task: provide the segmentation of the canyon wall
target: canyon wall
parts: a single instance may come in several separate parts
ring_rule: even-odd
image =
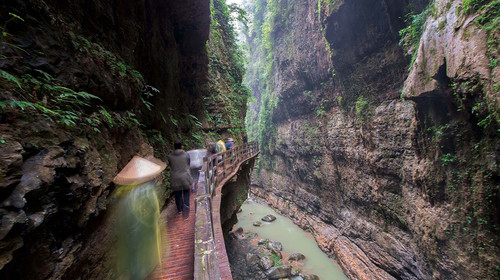
[[[352,279],[495,279],[499,277],[499,171],[498,167],[499,105],[498,29],[499,1],[420,1],[312,0],[308,1],[278,0],[255,0],[249,8],[254,16],[250,37],[253,48],[247,80],[257,100],[248,113],[249,136],[260,140],[261,158],[253,175],[251,193],[268,201],[270,205],[291,218],[300,226],[311,231],[324,251],[337,257],[346,275]]]
[[[135,154],[145,157],[155,156],[165,161],[174,141],[181,140],[187,149],[198,148],[222,135],[240,139],[244,133],[243,121],[246,109],[246,91],[242,84],[243,69],[236,64],[234,56],[229,56],[219,49],[236,49],[234,36],[228,13],[214,11],[212,1],[112,1],[6,0],[0,4],[0,18],[3,34],[0,47],[0,279],[117,279],[114,263],[116,254],[113,205],[117,198],[112,179]],[[168,169],[159,189],[163,205],[169,193]],[[232,102],[207,104],[206,100],[220,100],[221,96],[238,100],[237,108]],[[212,14],[224,25],[213,25]],[[224,37],[224,41],[215,41],[213,33]],[[220,0],[218,10],[229,10]],[[213,61],[223,61],[216,67],[212,67]],[[233,115],[225,114],[229,107]]]

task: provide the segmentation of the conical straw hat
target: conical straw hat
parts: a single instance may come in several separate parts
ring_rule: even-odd
[[[113,180],[114,183],[118,185],[137,185],[151,180],[157,176],[166,168],[166,164],[159,160],[151,161],[138,156],[134,156],[130,162],[123,168]]]

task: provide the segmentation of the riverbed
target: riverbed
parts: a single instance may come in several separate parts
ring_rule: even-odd
[[[318,276],[323,280],[348,280],[336,262],[319,249],[313,237],[310,233],[303,230],[296,225],[289,219],[276,213],[273,209],[267,206],[248,199],[241,207],[242,211],[238,215],[238,222],[234,228],[242,227],[245,232],[253,232],[258,234],[259,238],[264,238],[281,242],[283,246],[283,255],[288,256],[294,253],[302,253],[306,258],[301,269],[308,274],[314,274]],[[260,219],[269,214],[274,215],[277,219],[272,222],[264,222]],[[252,224],[258,221],[262,223],[262,227],[256,227]]]

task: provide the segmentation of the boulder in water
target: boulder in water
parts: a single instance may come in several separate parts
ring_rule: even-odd
[[[304,280],[320,280],[320,279],[317,275],[311,274],[301,274],[300,277]]]
[[[256,222],[255,223],[254,221],[253,226],[257,227],[261,227],[262,225],[262,223],[258,221]]]
[[[269,239],[259,239],[258,241],[258,245],[260,245],[265,244],[269,242]]]
[[[268,277],[273,279],[278,278],[285,278],[291,276],[291,269],[292,269],[290,265],[280,265],[280,266],[269,268],[271,269],[267,270],[266,274]]]
[[[282,245],[281,243],[277,241],[272,241],[272,240],[268,242],[267,248],[271,250],[273,250],[273,249],[278,251],[282,251],[283,247],[282,249]]]
[[[276,217],[272,215],[267,215],[265,216],[261,219],[261,220],[265,222],[274,222],[272,221],[276,220]]]
[[[306,258],[303,254],[299,253],[295,253],[291,255],[290,255],[288,259],[290,261],[297,261],[304,260]]]

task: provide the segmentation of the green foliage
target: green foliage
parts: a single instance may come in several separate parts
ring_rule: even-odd
[[[500,132],[500,111],[496,104],[497,103],[496,98],[490,99],[482,82],[474,78],[473,79],[459,83],[452,83],[451,86],[453,88],[455,100],[458,105],[458,111],[464,110],[474,115],[477,120],[476,125],[483,129],[484,131]],[[493,87],[495,91],[495,86],[493,86]],[[472,100],[472,106],[470,105]]]
[[[210,95],[204,97],[204,102],[209,109],[206,112],[206,118],[211,126],[218,130],[231,130],[231,133],[243,133],[245,130],[243,120],[250,94],[249,88],[243,84],[243,77],[245,73],[245,65],[247,59],[242,47],[237,44],[234,22],[239,21],[246,25],[246,12],[235,5],[227,6],[223,0],[214,0],[211,4],[211,11],[212,19],[209,40],[206,47],[209,57],[209,63]],[[191,119],[192,124],[201,129],[201,122],[197,119]]]
[[[246,79],[253,83],[249,86],[255,91],[256,95],[260,95],[259,114],[248,113],[247,120],[250,138],[253,139],[257,138],[261,146],[260,148],[262,152],[269,152],[275,144],[277,132],[272,120],[274,111],[277,107],[279,102],[279,98],[274,91],[274,81],[275,61],[274,47],[275,35],[278,31],[287,27],[287,22],[292,16],[293,4],[288,1],[278,0],[257,0],[254,2],[253,19],[253,24],[249,40],[249,44],[253,47],[254,58],[249,66],[250,70]]]
[[[447,166],[448,164],[456,162],[457,158],[457,156],[453,154],[447,153],[448,154],[444,154],[441,158],[442,164],[442,166]]]
[[[500,42],[497,35],[500,29],[500,0],[478,1],[480,0],[473,1],[471,0],[468,6],[464,4],[462,5],[464,8],[464,14],[468,14],[465,12],[473,10],[478,12],[478,15],[474,21],[478,25],[487,32],[488,36],[487,43],[487,53],[489,60],[489,65],[491,69],[492,69],[498,66],[498,57],[500,54],[499,50],[500,48]],[[467,11],[465,7],[469,7]]]
[[[363,96],[358,96],[358,97],[355,103],[355,112],[357,120],[362,124],[364,124],[368,119],[371,115],[369,108],[370,103],[368,99]]]
[[[21,84],[19,80],[19,79],[9,73],[5,71],[0,69],[0,79],[4,81],[4,82],[11,83],[15,83],[21,90],[22,88]]]
[[[491,0],[463,0],[462,4],[458,7],[461,7],[462,8],[461,12],[465,15],[468,15],[475,11],[477,11],[485,4]],[[460,15],[460,10],[459,9],[456,13]]]
[[[368,105],[368,102],[365,97],[361,96],[359,96],[355,104],[355,108],[356,116],[361,116],[366,109]]]
[[[0,60],[2,59],[6,59],[7,57],[3,54],[3,50],[5,46],[9,46],[19,50],[23,52],[27,53],[26,50],[16,45],[9,43],[8,40],[14,36],[8,32],[7,27],[8,23],[14,20],[24,21],[24,19],[13,13],[9,12],[10,18],[5,21],[1,27],[0,25],[0,33],[1,31],[0,38]]]
[[[418,52],[418,48],[423,31],[424,26],[427,19],[431,13],[432,9],[434,6],[434,2],[431,2],[424,11],[418,14],[414,14],[414,12],[410,12],[405,16],[405,20],[408,26],[399,31],[400,38],[401,36],[400,44],[406,51],[406,53],[412,56],[409,72],[412,68]]]
[[[14,81],[17,87],[12,87],[5,83],[1,83],[3,89],[7,91],[11,96],[9,99],[0,101],[0,114],[38,114],[46,119],[62,125],[68,128],[79,129],[89,128],[93,131],[99,133],[101,125],[105,124],[110,127],[119,126],[126,126],[130,127],[139,124],[134,113],[130,112],[116,113],[109,113],[103,106],[99,106],[97,111],[93,110],[91,105],[101,102],[100,98],[92,94],[82,91],[76,91],[70,88],[60,85],[59,81],[46,72],[37,69],[32,71],[33,75],[26,74],[20,79],[5,71],[0,69],[0,74],[2,79],[9,81]]]
[[[316,113],[318,117],[320,117],[324,115],[325,114],[325,110],[322,108],[320,108],[316,110]]]
[[[274,265],[274,266],[278,266],[282,264],[281,262],[281,258],[277,255],[274,253],[271,254],[271,259],[275,262]]]
[[[94,43],[80,35],[76,36],[73,32],[68,32],[69,36],[74,49],[85,54],[94,59],[105,64],[110,69],[112,74],[122,79],[125,79],[131,82],[139,92],[144,92],[152,89],[146,86],[144,79],[141,74],[126,63],[123,59],[112,52],[106,49],[98,43]]]
[[[156,88],[149,85],[146,85],[141,92],[140,97],[140,99],[143,104],[147,109],[149,111],[151,111],[153,106],[153,104],[147,100],[153,97],[155,93],[158,94],[161,92]]]

